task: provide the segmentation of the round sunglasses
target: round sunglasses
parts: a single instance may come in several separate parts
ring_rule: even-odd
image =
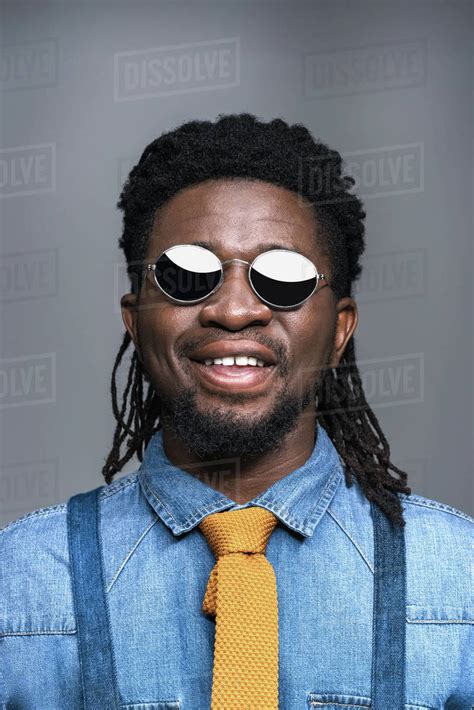
[[[221,261],[210,249],[190,244],[172,246],[161,253],[155,263],[145,265],[146,274],[152,270],[156,284],[164,294],[177,303],[190,304],[202,301],[218,290],[224,279],[224,265],[233,262],[238,262],[249,265],[248,278],[253,291],[264,302],[270,306],[283,309],[294,308],[309,299],[315,291],[320,280],[327,278],[318,272],[315,266],[308,258],[297,252],[286,249],[274,249],[261,253],[251,263],[237,258]],[[327,282],[323,287],[330,286]]]

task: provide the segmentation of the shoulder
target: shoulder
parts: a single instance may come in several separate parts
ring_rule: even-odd
[[[474,518],[465,512],[462,511],[447,504],[415,494],[408,495],[400,494],[404,506],[411,512],[421,513],[420,508],[435,512],[435,514],[439,514],[449,520],[448,516],[453,516],[467,521],[468,526],[474,524]]]
[[[59,530],[66,525],[66,518],[68,501],[51,506],[36,509],[12,521],[0,528],[0,550],[5,550],[9,543],[20,539],[25,543],[30,542],[36,544],[42,539],[41,532]],[[130,486],[138,482],[138,472],[135,471],[113,483],[100,487],[100,506],[106,505],[106,501],[115,494],[125,490]]]
[[[405,523],[404,529],[407,565],[407,611],[413,621],[461,622],[474,623],[474,612],[471,599],[471,561],[474,524],[474,519],[466,513],[439,501],[413,494],[409,496],[401,494]]]
[[[69,564],[67,513],[68,501],[59,504],[34,510],[0,528],[0,635],[52,631],[63,632],[74,631],[75,626]],[[99,499],[102,512],[112,507],[112,502],[119,499],[121,493],[132,492],[137,481],[137,471],[100,488]]]
[[[474,531],[474,518],[462,511],[439,501],[413,494],[409,495],[400,494],[404,518],[406,523],[405,528],[406,539],[410,542],[418,542],[428,545],[442,545],[445,551],[454,545],[452,552],[465,550],[472,542],[472,535]]]

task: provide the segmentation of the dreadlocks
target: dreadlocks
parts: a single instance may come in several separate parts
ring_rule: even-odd
[[[352,295],[352,287],[362,270],[359,259],[364,250],[365,214],[360,198],[350,192],[355,182],[352,177],[342,175],[342,159],[340,154],[312,136],[302,124],[290,125],[280,118],[264,123],[251,113],[219,115],[217,121],[190,121],[152,141],[146,148],[126,180],[117,205],[123,212],[123,233],[118,245],[124,252],[133,293],[140,293],[147,245],[157,210],[177,192],[194,184],[209,180],[236,178],[266,181],[298,193],[305,202],[312,204],[331,263],[332,288],[337,299]],[[354,337],[350,337],[338,367],[322,370],[316,417],[333,442],[343,463],[346,485],[351,486],[355,477],[368,500],[375,502],[395,525],[405,526],[399,493],[410,495],[412,490],[406,486],[407,474],[390,462],[390,448],[376,417],[367,402],[356,362]],[[107,485],[135,453],[141,462],[145,448],[153,435],[160,429],[160,399],[134,349],[120,411],[118,405],[116,378],[117,370],[132,340],[126,331],[113,368],[111,387],[113,411],[117,424],[112,447],[102,471]],[[126,451],[121,458],[120,451],[126,439]],[[390,476],[389,469],[398,474],[398,479]],[[145,382],[149,386],[144,398]]]

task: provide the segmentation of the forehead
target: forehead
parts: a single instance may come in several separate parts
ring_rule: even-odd
[[[147,256],[156,256],[165,249],[177,244],[206,241],[222,259],[232,257],[250,258],[270,244],[296,250],[314,259],[321,253],[318,247],[318,227],[312,207],[297,194],[286,189],[263,181],[236,179],[223,179],[204,182],[187,188],[173,196],[157,213],[148,245]]]

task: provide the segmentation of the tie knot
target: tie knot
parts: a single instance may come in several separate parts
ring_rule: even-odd
[[[199,525],[217,559],[225,554],[236,552],[256,553],[265,554],[267,543],[278,521],[273,512],[258,506],[215,513],[204,518]]]

